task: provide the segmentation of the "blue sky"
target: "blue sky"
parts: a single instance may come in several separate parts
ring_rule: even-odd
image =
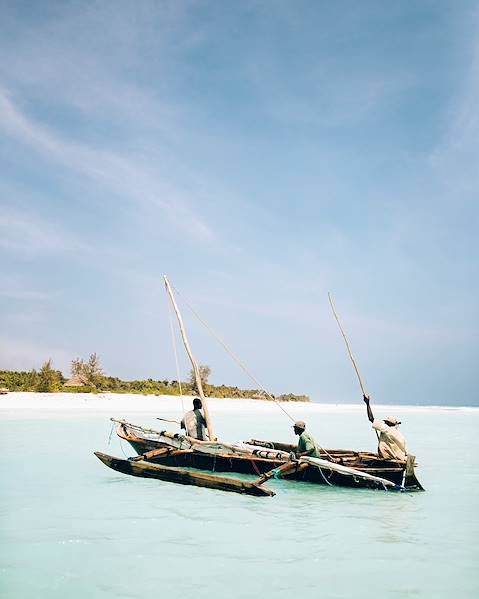
[[[0,368],[31,369],[50,357],[67,374],[71,358],[98,352],[107,373],[125,378],[177,378],[162,277],[166,273],[181,293],[272,393],[306,393],[319,402],[360,401],[358,386],[326,297],[330,289],[370,393],[378,403],[479,404],[477,377],[478,321],[477,243],[479,175],[479,4],[475,2],[210,2],[189,0],[182,2],[1,2],[0,43]],[[212,367],[212,383],[254,386],[182,305],[197,360]],[[181,377],[187,377],[188,363],[181,356]]]

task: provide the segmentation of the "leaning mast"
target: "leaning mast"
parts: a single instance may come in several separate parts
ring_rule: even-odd
[[[216,439],[213,430],[207,404],[206,398],[205,398],[202,384],[198,365],[193,355],[191,350],[182,318],[171,287],[165,274],[164,278],[166,290],[169,296],[178,320],[180,330],[184,345],[192,366],[199,395],[201,399],[209,438],[211,442]]]

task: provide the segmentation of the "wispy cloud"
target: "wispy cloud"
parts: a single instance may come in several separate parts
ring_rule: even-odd
[[[65,231],[56,224],[27,212],[10,209],[5,206],[0,213],[0,247],[7,251],[25,258],[32,258],[42,254],[55,254],[80,250],[85,246],[72,234]]]
[[[64,138],[38,123],[16,108],[10,97],[4,92],[0,92],[0,129],[13,138],[49,159],[54,161],[80,175],[85,176],[92,180],[104,190],[126,201],[140,205],[149,204],[161,209],[165,216],[177,227],[197,239],[208,241],[214,239],[214,233],[207,223],[190,207],[185,199],[186,192],[179,190],[158,173],[162,168],[161,157],[158,164],[139,160],[136,156],[100,149],[70,141]]]
[[[479,189],[479,172],[477,166],[479,162],[479,113],[477,107],[479,103],[479,43],[477,42],[479,30],[479,10],[476,9],[473,19],[476,35],[471,36],[471,45],[468,49],[468,54],[472,56],[461,85],[456,91],[445,122],[445,133],[443,138],[436,148],[431,153],[430,162],[435,172],[443,184],[454,193],[456,202],[463,200],[463,193],[467,196],[472,192],[476,202]]]
[[[318,64],[293,85],[282,76],[280,64],[271,63],[271,58],[265,55],[258,60],[256,56],[251,66],[251,75],[261,102],[269,116],[275,120],[287,125],[310,125],[329,128],[350,126],[373,114],[377,115],[392,104],[398,96],[407,91],[413,84],[412,76],[408,74],[392,74],[370,71],[338,73],[337,65],[324,63],[318,58]]]
[[[4,289],[0,289],[0,297],[22,301],[41,301],[49,299],[49,294],[43,292],[32,290],[22,290],[16,289],[6,288]]]
[[[188,27],[189,13],[196,0],[182,2],[142,3],[141,7],[125,2],[105,2],[87,6],[71,4],[59,6],[44,19],[17,19],[6,10],[4,17],[5,27],[11,26],[22,31],[12,39],[7,34],[2,41],[2,48],[5,59],[0,67],[0,73],[7,86],[20,90],[24,96],[76,109],[89,117],[99,116],[119,125],[132,124],[153,127],[156,133],[160,130],[171,131],[171,119],[178,115],[177,102],[168,101],[166,80],[172,77],[172,64],[175,56],[197,44],[201,33]],[[128,71],[140,73],[145,67],[144,52],[153,43],[155,47],[154,63],[156,76],[165,82],[162,95],[146,90],[140,79],[128,77]]]
[[[5,58],[0,67],[0,129],[41,157],[90,180],[104,193],[105,201],[122,201],[138,207],[146,205],[157,210],[159,217],[167,221],[172,229],[199,241],[210,242],[215,239],[215,233],[201,207],[209,186],[202,174],[189,169],[188,164],[181,156],[181,145],[191,134],[185,124],[184,103],[181,97],[173,92],[179,71],[180,56],[202,41],[202,32],[190,26],[190,14],[196,0],[184,2],[144,3],[138,8],[122,2],[114,7],[109,3],[88,7],[65,5],[56,10],[52,18],[20,21],[13,17],[12,26],[21,28],[23,35],[11,39],[6,35],[0,46]],[[145,52],[154,54],[155,87],[144,83]],[[66,116],[68,123],[76,123],[77,135],[61,121]]]
[[[290,384],[292,369],[277,364],[298,364],[301,384],[318,385],[320,367],[333,386],[343,376],[327,367],[333,345],[344,355],[325,292],[332,290],[355,348],[372,363],[385,364],[381,377],[400,356],[409,371],[433,360],[440,345],[444,354],[457,347],[451,372],[471,363],[476,331],[477,282],[474,277],[477,210],[471,208],[478,191],[478,51],[467,53],[468,35],[453,28],[469,19],[466,8],[448,7],[449,14],[436,7],[358,5],[347,12],[332,3],[245,2],[226,6],[195,0],[133,3],[104,1],[92,3],[55,3],[46,11],[27,11],[22,3],[10,3],[0,22],[0,148],[7,160],[1,176],[0,249],[7,258],[0,293],[9,352],[33,365],[55,354],[65,321],[77,347],[98,346],[121,376],[123,367],[142,375],[155,361],[160,317],[161,274],[164,268],[213,328],[225,329],[225,339],[251,353],[251,363],[260,362],[279,387]],[[427,163],[425,156],[436,141],[441,124],[446,132]],[[133,362],[119,348],[124,339],[137,358]],[[46,340],[43,347],[23,342],[28,339]],[[469,65],[469,73],[459,90],[458,81]],[[12,285],[11,276],[18,272],[23,279]]]

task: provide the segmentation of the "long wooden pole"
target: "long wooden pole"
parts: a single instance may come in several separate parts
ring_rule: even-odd
[[[339,318],[335,309],[331,294],[332,293],[328,292],[328,298],[334,315],[342,335],[345,342],[348,353],[351,360],[357,376],[363,396],[367,395],[357,364],[351,350],[348,340],[344,331],[341,325]],[[375,430],[377,438],[379,439],[379,435],[377,430]]]
[[[351,360],[357,376],[363,395],[366,395],[366,393],[362,379],[356,362],[351,351],[349,343],[345,333],[342,327],[338,316],[335,309],[330,292],[328,292],[328,296],[331,307],[336,320],[342,335],[345,342],[348,353]]]
[[[212,441],[216,439],[213,430],[206,400],[204,394],[199,369],[191,350],[182,318],[172,290],[169,282],[166,276],[164,276],[166,290],[169,296],[178,320],[180,330],[187,354],[188,354],[194,372],[198,393],[201,399],[207,427],[209,439]]]

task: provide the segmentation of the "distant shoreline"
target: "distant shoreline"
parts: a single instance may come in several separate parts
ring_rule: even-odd
[[[0,395],[0,412],[15,410],[53,410],[58,411],[74,409],[91,412],[106,412],[117,415],[123,412],[180,413],[191,408],[192,396],[150,395],[103,393],[94,394],[88,393],[57,393],[10,392],[5,395]],[[211,410],[231,412],[264,412],[275,411],[279,408],[272,400],[233,398],[211,398],[207,399]],[[302,414],[316,412],[349,412],[364,411],[364,404],[360,401],[353,404],[306,402],[280,402],[282,407],[298,419]],[[479,414],[479,406],[402,405],[374,404],[380,412],[392,410],[396,413],[416,411],[440,411],[449,412],[466,411]]]

